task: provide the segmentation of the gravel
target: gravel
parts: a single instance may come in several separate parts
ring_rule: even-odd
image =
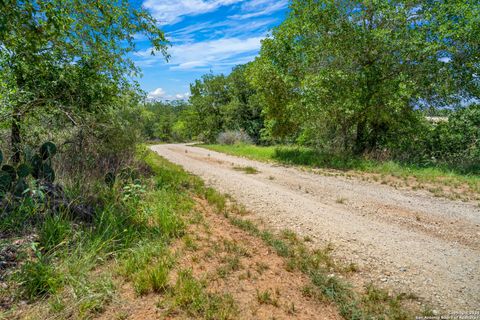
[[[244,159],[184,144],[164,144],[150,147],[167,159],[182,166],[188,171],[201,177],[210,185],[222,192],[229,194],[273,228],[280,229],[288,228],[302,235],[311,237],[318,246],[330,243],[334,248],[334,257],[343,261],[355,263],[360,269],[354,280],[359,285],[372,282],[386,288],[415,294],[436,309],[452,311],[471,311],[480,306],[480,208],[476,204],[433,197],[426,192],[401,190],[385,185],[340,177],[326,176],[296,168]],[[258,170],[259,174],[249,174],[233,169],[239,166],[251,166]]]

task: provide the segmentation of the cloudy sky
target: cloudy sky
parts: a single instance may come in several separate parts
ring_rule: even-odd
[[[159,55],[152,56],[147,42],[140,38],[138,40],[139,51],[134,55],[134,61],[143,69],[143,77],[138,80],[142,87],[152,98],[171,99],[182,99],[189,93],[189,84],[202,75],[211,71],[216,74],[221,73],[229,73],[233,66],[253,60],[260,47],[260,42],[269,32],[271,28],[281,23],[286,15],[288,0],[145,0],[140,4],[152,13],[159,22],[161,27],[165,32],[172,45],[169,51],[171,58],[168,63]]]

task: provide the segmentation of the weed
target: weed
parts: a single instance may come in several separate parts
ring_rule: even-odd
[[[223,245],[226,252],[231,253],[242,256],[249,257],[250,255],[247,249],[239,245],[234,241],[233,241],[225,239],[223,241]]]
[[[204,283],[195,279],[192,274],[191,270],[183,270],[179,272],[177,280],[172,292],[174,303],[174,307],[178,307],[184,310],[192,317],[201,317],[207,319],[220,319],[218,320],[234,318],[237,310],[233,298],[229,295],[219,295],[211,294],[206,292]]]
[[[24,297],[30,300],[33,300],[40,297],[56,293],[62,287],[62,277],[51,265],[46,257],[40,256],[38,259],[25,262],[17,276],[17,279],[22,289],[22,293]]]
[[[204,194],[204,195],[206,199],[209,203],[210,204],[216,207],[218,213],[225,211],[226,203],[225,197],[223,196],[214,189],[212,188],[206,188]]]
[[[256,262],[256,270],[259,274],[263,274],[263,272],[269,269],[269,265],[262,262]]]
[[[341,198],[338,198],[334,201],[339,204],[343,204],[345,203],[347,199],[343,197],[339,197]]]
[[[150,292],[163,292],[167,288],[168,278],[170,267],[168,263],[164,261],[160,261],[152,266],[142,270],[135,275],[134,280],[134,285],[135,291],[138,295],[142,295],[146,294]]]
[[[261,291],[261,292],[257,290],[257,301],[261,304],[267,304],[272,305],[276,307],[278,307],[278,300],[277,298],[273,296],[269,290]]]
[[[234,271],[239,271],[242,267],[239,257],[235,255],[236,256],[227,256],[224,260],[223,258],[225,264],[220,267],[217,269],[217,273],[220,278],[224,278],[229,274]]]
[[[358,266],[354,263],[352,262],[348,264],[345,268],[345,272],[347,273],[351,273],[358,272],[359,270]]]
[[[195,251],[198,250],[198,246],[193,238],[189,235],[185,235],[183,238],[184,242],[186,248],[191,251]]]
[[[237,171],[242,171],[247,174],[256,174],[260,172],[255,168],[250,166],[241,167],[243,166],[236,166],[232,168]]]
[[[62,245],[67,243],[69,238],[72,233],[71,221],[64,219],[62,215],[58,214],[53,214],[46,217],[38,233],[38,240],[42,249],[46,252],[50,252],[50,251],[59,247]]]

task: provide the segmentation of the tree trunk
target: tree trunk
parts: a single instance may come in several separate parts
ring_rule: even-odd
[[[354,151],[355,154],[360,155],[365,151],[366,147],[366,140],[367,136],[366,131],[366,121],[365,119],[361,119],[357,124]]]
[[[11,128],[11,142],[12,160],[13,164],[17,164],[20,162],[21,150],[21,143],[22,143],[20,123],[21,123],[21,117],[19,113],[17,108],[15,108],[13,112]]]

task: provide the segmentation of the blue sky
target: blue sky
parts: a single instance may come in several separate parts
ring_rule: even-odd
[[[187,97],[189,92],[189,84],[202,75],[211,71],[216,74],[221,73],[229,73],[233,66],[253,60],[260,48],[260,41],[268,35],[269,30],[283,21],[287,12],[288,0],[145,0],[140,4],[152,13],[155,18],[159,21],[161,29],[165,32],[172,46],[169,50],[171,57],[167,64],[161,55],[151,56],[148,42],[141,38],[137,38],[138,46],[138,52],[133,56],[135,63],[143,69],[143,77],[138,79],[142,89],[149,93],[150,98],[161,99],[181,99]]]

